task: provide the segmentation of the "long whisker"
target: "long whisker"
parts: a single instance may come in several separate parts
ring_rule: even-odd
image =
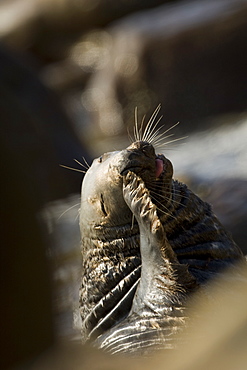
[[[165,212],[164,210],[157,206],[157,203],[156,206],[159,210],[160,211],[166,215],[175,219],[177,218],[170,213],[168,208],[156,198],[155,198],[152,193],[151,196],[155,201],[156,202],[161,205],[161,207],[166,209],[169,212]]]
[[[163,135],[163,133],[159,133],[162,129],[164,126],[165,125],[160,126],[155,132],[154,129],[155,129],[157,125],[163,117],[162,115],[161,118],[160,116],[157,123],[156,121],[156,123],[152,129],[153,134],[150,134],[148,138],[149,140],[152,139],[152,140],[156,137],[160,135]]]
[[[87,164],[87,166],[83,164],[76,159],[72,159],[81,166],[85,168],[86,168],[87,171],[89,167]]]
[[[157,133],[165,126],[163,125],[154,133],[154,137],[156,134],[156,138],[159,139],[163,136],[164,136],[163,139],[167,138],[165,137],[165,133],[166,134],[171,130],[176,127],[179,123],[178,121],[177,123],[170,127],[160,134]],[[153,144],[156,145],[157,143],[157,141],[155,140],[153,140]],[[173,135],[175,134],[170,134]]]
[[[160,128],[155,131],[156,128],[159,123],[163,117],[164,116],[160,116],[158,120],[154,123],[152,127],[150,125],[150,131],[146,138],[145,137],[145,141],[150,142],[148,143],[152,143],[154,139],[161,129],[162,128]]]
[[[171,202],[173,201],[165,196],[160,197],[159,193],[158,195],[157,192],[156,192],[152,190],[150,191],[151,197],[152,197],[157,201],[155,202],[159,202],[160,205],[168,210],[169,210],[168,207],[165,206],[162,202],[163,199],[165,202]],[[163,198],[160,200],[159,200],[154,196],[159,196],[159,198]]]
[[[134,143],[135,140],[133,138],[130,133],[130,131],[128,127],[127,129],[128,137],[131,143]]]
[[[161,144],[156,145],[158,144],[153,145],[156,146],[154,147],[158,149],[159,148],[167,150],[178,150],[178,148],[179,148],[185,143],[180,143],[173,145],[171,146],[173,147],[165,146],[164,143],[159,143]]]
[[[135,141],[140,141],[138,126],[138,110],[136,106],[135,109],[135,120],[134,131],[134,135]]]
[[[145,118],[145,114],[142,119],[139,131],[139,137],[140,141],[144,139],[143,138],[142,132]]]
[[[167,194],[167,191],[154,185],[149,185],[149,189],[152,193],[157,195],[158,196],[163,196],[161,197],[165,200],[170,201],[170,197],[169,199],[166,194]],[[159,193],[156,192],[159,191]]]
[[[163,182],[161,183],[154,182],[153,185],[155,188],[159,187],[165,191],[164,189],[164,185],[169,185],[171,182],[169,179],[165,181],[161,181]],[[172,189],[176,191],[178,189],[174,189],[174,188]]]
[[[147,136],[147,133],[150,128],[150,127],[155,120],[160,109],[161,105],[157,106],[157,107],[151,116],[146,126],[143,134],[143,139],[142,137],[143,141],[144,141]]]
[[[161,184],[153,183],[155,184],[149,185],[149,188],[150,190],[156,192],[154,191],[159,190],[159,194],[162,195],[163,198],[165,196],[161,194],[164,193],[166,193],[166,189],[165,191],[164,186],[165,185],[170,183],[170,181],[166,181]],[[178,190],[173,187],[172,190],[172,191],[174,195],[178,195],[185,199],[190,199],[188,198],[190,197],[183,194],[182,196],[180,190]],[[176,201],[172,199],[175,202],[180,203]]]
[[[163,117],[164,116],[159,117],[159,118],[155,123],[156,116],[158,115],[156,115],[153,121],[149,126],[149,129],[147,133],[146,134],[144,141],[150,142],[151,138],[153,137],[153,133],[155,133],[155,130],[157,126]],[[159,129],[158,130],[159,132]]]
[[[185,137],[178,138],[164,143],[164,146],[171,143],[186,139],[187,138],[189,137],[187,136],[183,136]]]
[[[85,158],[86,157],[82,157],[84,161],[87,166],[87,168],[90,168],[90,166]]]
[[[158,196],[162,197],[165,201],[170,201],[173,199],[169,199],[166,195],[166,192],[164,191],[163,193],[162,188],[158,189],[160,188],[155,188],[149,187],[150,189],[150,191],[155,192]],[[174,193],[173,191],[174,195],[179,196],[180,194],[180,193],[175,191]],[[177,201],[175,202],[179,203],[181,202]],[[159,191],[159,194],[156,192]]]
[[[162,187],[160,188],[164,189],[164,185],[166,185],[171,184],[171,180],[169,179],[168,179],[164,181],[161,182],[163,183],[153,182],[153,185],[156,187]]]
[[[70,207],[63,212],[62,211],[62,215],[61,213],[60,216],[56,219],[58,220],[62,217],[69,211],[74,208],[80,205],[82,203],[78,203]]]
[[[133,230],[134,226],[134,222],[135,218],[134,214],[132,214],[132,219],[131,226],[131,230]]]
[[[164,193],[164,194],[168,192],[165,190],[164,191],[163,185],[153,185],[155,186],[150,186],[148,187],[152,190],[159,190],[160,194]],[[178,192],[180,191],[175,189],[173,190],[174,194],[180,195],[182,193]],[[165,186],[165,183],[164,184]]]
[[[161,105],[159,104],[153,113],[148,122],[144,131],[142,139],[144,141],[148,141],[147,139],[149,135],[150,129],[151,129],[154,122],[161,108]]]
[[[164,134],[165,134],[174,128],[181,123],[179,122],[176,123],[167,129],[166,130],[165,132],[164,130]]]
[[[79,218],[80,216],[80,215],[79,211],[75,219],[76,222]]]
[[[81,170],[74,168],[63,165],[60,164],[60,168],[61,167],[71,170],[78,172],[84,173],[84,174],[88,171],[82,170]]]
[[[161,108],[161,104],[159,104],[154,111],[146,125],[143,133],[144,119],[145,121],[145,115],[143,116],[140,127],[138,121],[138,107],[135,108],[135,113],[134,128],[133,132],[134,136],[134,141],[128,130],[129,138],[131,142],[138,141],[146,141],[153,145],[156,148],[160,150],[175,150],[174,145],[169,149],[168,145],[187,138],[189,136],[186,136],[164,142],[164,140],[174,135],[173,133],[166,135],[169,131],[175,128],[180,122],[176,123],[162,132],[161,131],[164,127],[164,125],[158,128],[157,127],[163,116],[161,116],[157,119],[158,114]]]
[[[144,124],[145,118],[146,118],[146,114],[144,114],[141,122],[141,126],[140,130],[141,140],[143,140],[143,136],[142,132]]]
[[[170,138],[168,137],[174,136],[174,134],[170,134],[165,136],[164,133],[160,133],[162,134],[158,134],[154,137],[153,144],[155,146],[161,142],[165,139]]]
[[[164,195],[162,195],[162,191],[158,192],[160,193],[158,195],[155,190],[150,188],[151,193],[157,194],[157,196],[161,196],[163,200],[164,199],[166,201],[168,201],[172,203],[174,203],[178,205],[181,205],[181,202],[180,201],[176,201],[176,200],[171,198],[171,199]],[[188,196],[187,199],[189,199]]]

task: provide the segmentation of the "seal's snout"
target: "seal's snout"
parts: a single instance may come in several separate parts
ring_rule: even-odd
[[[144,155],[148,157],[153,158],[155,157],[155,152],[154,148],[149,142],[143,141],[137,141],[133,143],[127,148],[127,151],[140,152],[144,154]]]
[[[129,147],[122,152],[122,156],[120,168],[120,174],[125,176],[129,170],[141,176],[144,175],[145,172],[148,171],[154,175],[155,167],[155,157],[156,159],[155,151],[153,147],[150,143],[143,141],[137,141],[132,143]]]

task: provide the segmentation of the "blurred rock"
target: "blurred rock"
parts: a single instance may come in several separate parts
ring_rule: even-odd
[[[209,0],[205,1],[185,1],[168,4],[152,10],[140,12],[117,22],[106,30],[111,34],[110,59],[104,68],[92,75],[86,90],[83,92],[82,101],[92,120],[105,135],[113,135],[119,133],[125,125],[131,123],[135,106],[137,106],[140,116],[151,113],[155,107],[161,102],[166,122],[173,124],[179,121],[184,124],[179,128],[185,132],[202,125],[202,120],[207,117],[228,112],[241,111],[245,110],[247,94],[246,90],[247,78],[246,68],[247,62],[247,50],[244,46],[247,41],[247,2],[240,0]]]
[[[234,240],[242,250],[245,255],[247,255],[247,233],[246,229],[247,221],[247,180],[239,179],[226,179],[218,179],[209,186],[209,191],[205,198],[209,203],[213,205],[213,209],[217,216],[225,227],[232,235]]]
[[[166,2],[166,0],[156,0],[152,1],[148,0],[143,1],[139,0],[129,1],[121,0],[119,3],[112,0],[83,0],[81,1],[73,0],[3,0],[0,5],[0,39],[3,40],[13,47],[22,50],[25,48],[33,47],[36,52],[44,56],[49,57],[49,51],[52,52],[52,47],[58,50],[64,49],[67,43],[74,39],[83,32],[93,28],[102,27],[111,22],[130,13],[141,9],[150,8]]]
[[[57,335],[61,338],[74,339],[80,335],[80,322],[77,322],[75,317],[79,311],[79,289],[81,277],[81,258],[79,220],[80,197],[79,193],[64,199],[58,200],[50,203],[45,206],[40,215],[46,226],[47,232],[49,236],[49,247],[48,252],[49,258],[52,268],[53,294],[53,308],[55,327]]]
[[[55,335],[53,324],[51,297],[51,288],[50,269],[46,254],[47,245],[45,241],[43,228],[38,216],[39,207],[46,194],[47,184],[41,179],[31,179],[35,174],[35,169],[29,166],[29,159],[25,160],[17,145],[12,144],[19,141],[33,147],[33,139],[25,132],[24,117],[27,127],[30,122],[28,115],[20,116],[23,111],[19,110],[13,99],[7,99],[11,96],[7,88],[3,89],[0,84],[0,99],[1,133],[5,129],[5,134],[10,132],[17,137],[9,142],[5,135],[0,135],[0,151],[1,159],[0,163],[1,183],[1,246],[0,250],[1,312],[1,346],[0,369],[13,369],[23,363],[28,362],[40,354],[53,344]],[[15,125],[15,131],[11,132],[13,123],[12,116],[19,122],[21,126]],[[9,109],[8,115],[3,114]],[[17,139],[22,136],[21,140]],[[40,161],[37,165],[41,165]]]
[[[81,92],[89,78],[92,74],[105,67],[110,58],[111,35],[107,32],[102,30],[95,30],[95,29],[86,33],[70,45],[67,49],[67,54],[66,58],[60,61],[49,63],[41,69],[40,75],[45,84],[49,86],[61,95],[69,96],[71,94],[75,91]]]
[[[211,204],[216,215],[228,232],[230,232],[234,240],[246,256],[247,254],[247,242],[246,244],[247,232],[246,228],[247,220],[247,180],[243,179],[221,178],[209,181],[191,177],[192,178],[187,178],[186,182],[192,190],[204,200]]]
[[[31,2],[28,0],[2,0],[0,6],[0,36],[1,42],[4,42],[9,45],[20,50],[29,46],[33,44],[35,41],[39,32],[39,30],[42,26],[41,17],[42,12],[41,1],[39,0],[32,0]]]
[[[49,237],[43,221],[40,216],[40,211],[47,202],[80,191],[82,172],[76,177],[68,171],[59,167],[59,164],[73,164],[73,158],[80,158],[85,152],[80,142],[76,139],[68,119],[53,93],[43,86],[35,74],[20,58],[2,47],[0,47],[0,105],[1,197],[1,238],[2,242],[1,251],[1,296],[2,300],[1,311],[1,336],[2,350],[0,362],[0,367],[4,369],[15,368],[21,363],[25,364],[44,351],[54,343],[56,335],[54,327],[50,262],[47,257],[54,241]],[[71,243],[66,247],[71,248]]]
[[[35,74],[19,57],[1,47],[0,52],[0,98],[1,138],[3,145],[17,156],[21,163],[34,198],[41,207],[46,202],[63,197],[75,192],[79,192],[83,174],[61,168],[60,165],[65,165],[76,168],[73,159],[81,160],[82,156],[89,157],[83,146],[76,137],[69,120],[57,99],[51,91],[44,87]],[[13,173],[16,165],[13,161]]]
[[[168,2],[167,0],[156,0],[152,1],[148,0],[140,1],[142,0],[135,0],[131,1],[122,0],[116,3],[114,0],[84,0],[79,2],[76,0],[54,0],[52,1],[46,0],[43,9],[45,9],[46,19],[49,24],[50,29],[59,29],[60,31],[65,29],[70,30],[74,30],[76,29],[81,31],[104,26],[115,20],[120,18],[126,15],[140,10],[141,9],[152,8],[158,5]]]
[[[67,91],[71,89],[74,90],[77,88],[81,88],[86,82],[88,78],[88,73],[86,73],[77,65],[70,60],[66,59],[59,62],[50,63],[45,67],[41,70],[40,76],[43,82],[53,90],[61,94]]]
[[[175,177],[180,179],[187,184],[196,193],[203,199],[209,202],[213,207],[214,211],[227,230],[232,233],[233,238],[246,255],[247,253],[247,230],[245,226],[247,222],[247,169],[246,165],[247,157],[247,148],[246,144],[247,130],[247,122],[246,115],[242,115],[235,118],[231,116],[230,120],[231,124],[221,125],[213,129],[190,135],[177,150],[164,152],[172,161],[175,171]],[[220,117],[217,122],[227,121],[227,117]],[[217,126],[215,120],[213,126]]]
[[[245,0],[201,0],[173,1],[141,2],[137,0],[131,3],[124,1],[117,4],[109,0],[89,2],[85,0],[79,3],[75,0],[33,0],[14,0],[3,2],[0,6],[0,40],[21,52],[27,51],[36,59],[40,75],[44,83],[60,94],[60,98],[74,121],[77,132],[81,137],[81,127],[85,126],[87,137],[91,135],[100,137],[122,134],[127,126],[132,125],[134,107],[138,106],[140,117],[153,111],[154,107],[161,103],[166,122],[171,125],[179,121],[184,123],[179,130],[185,133],[203,126],[206,118],[225,113],[242,111],[246,109],[246,89],[247,75],[245,66],[247,61],[247,52],[244,46],[247,40],[247,5]],[[153,8],[165,2],[161,7]],[[150,9],[142,11],[145,7]]]
[[[247,132],[247,116],[245,114],[238,116],[231,116],[230,119],[224,116],[214,120],[209,120],[209,125],[213,123],[214,128],[190,134],[187,138],[170,145],[164,146],[164,151],[173,163],[175,171],[175,176],[191,177],[196,178],[200,181],[213,181],[218,178],[240,178],[247,179],[247,166],[246,168],[247,154],[246,138]],[[175,131],[175,139],[180,137]]]

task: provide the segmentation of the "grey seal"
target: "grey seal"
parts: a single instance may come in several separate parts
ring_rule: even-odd
[[[82,240],[82,256],[83,260],[82,281],[80,291],[80,309],[82,320],[82,335],[84,341],[91,341],[97,346],[112,354],[121,353],[146,353],[159,348],[172,348],[177,345],[174,340],[175,334],[183,329],[186,324],[186,299],[227,266],[244,259],[242,253],[214,214],[210,205],[203,201],[184,184],[173,179],[173,165],[163,154],[156,154],[152,144],[153,135],[149,134],[132,143],[129,147],[121,151],[109,152],[96,159],[88,170],[83,180],[81,197],[80,225]]]

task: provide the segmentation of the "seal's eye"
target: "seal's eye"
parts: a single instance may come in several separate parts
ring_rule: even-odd
[[[104,162],[108,157],[109,159],[109,154],[111,153],[105,153],[98,158],[98,162],[100,163]]]

